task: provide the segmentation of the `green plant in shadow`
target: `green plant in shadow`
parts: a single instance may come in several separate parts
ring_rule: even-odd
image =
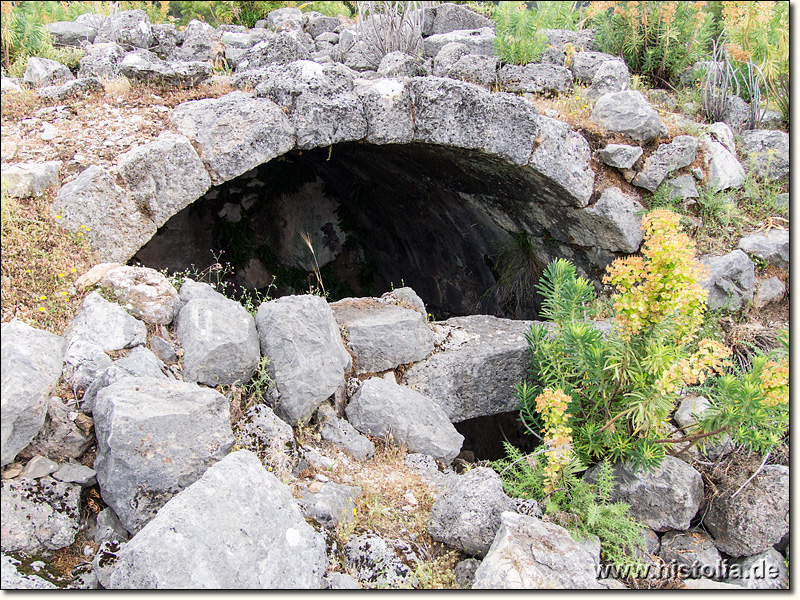
[[[500,250],[497,261],[496,274],[496,282],[488,293],[492,294],[504,313],[514,318],[523,318],[535,312],[535,289],[544,266],[531,235],[522,231],[510,233],[508,240]]]

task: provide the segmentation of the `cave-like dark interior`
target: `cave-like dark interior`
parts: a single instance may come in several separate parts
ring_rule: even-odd
[[[536,187],[544,184],[532,172],[480,152],[420,144],[382,146],[355,142],[317,149],[290,152],[214,188],[167,222],[135,258],[144,265],[160,270],[201,272],[215,262],[230,263],[235,272],[225,276],[240,288],[264,290],[275,277],[270,296],[309,292],[309,286],[319,286],[313,271],[318,263],[328,299],[379,294],[404,285],[414,288],[436,319],[479,313],[520,318],[535,317],[535,296],[532,291],[511,314],[494,286],[502,270],[503,251],[521,236],[541,240],[542,231],[531,231],[530,222],[522,229],[526,207],[537,198]]]

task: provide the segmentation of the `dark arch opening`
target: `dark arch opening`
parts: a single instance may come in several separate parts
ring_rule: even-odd
[[[513,411],[469,419],[454,424],[457,431],[465,437],[461,452],[470,453],[474,461],[495,460],[508,457],[503,442],[506,441],[524,453],[532,452],[540,443],[536,438],[525,431],[525,427],[520,420],[519,412]]]
[[[539,251],[547,242],[547,234],[530,221],[529,208],[543,182],[530,171],[478,151],[414,143],[383,146],[351,141],[326,148],[290,152],[210,190],[204,196],[169,220],[134,258],[146,266],[172,272],[200,270],[217,261],[230,264],[236,272],[223,275],[240,289],[263,289],[275,278],[271,296],[308,292],[310,285],[318,285],[313,270],[318,263],[329,300],[350,296],[375,295],[403,285],[414,288],[437,319],[478,313],[517,318],[535,318],[538,299],[531,286],[543,266]],[[509,282],[509,263],[514,263],[514,286],[497,286],[498,280]]]

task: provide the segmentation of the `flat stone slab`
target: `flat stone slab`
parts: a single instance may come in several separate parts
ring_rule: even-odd
[[[356,356],[356,373],[380,372],[402,365],[423,360],[432,353],[434,346],[434,334],[426,324],[423,317],[415,310],[381,302],[373,298],[346,298],[330,305],[338,325],[346,329],[346,344]]]
[[[406,372],[404,383],[413,389],[432,398],[444,411],[452,423],[468,419],[516,410],[518,402],[514,395],[515,386],[527,377],[527,343],[525,335],[533,322],[512,320],[483,315],[465,317],[456,317],[435,324],[438,350],[428,358],[414,365]]]

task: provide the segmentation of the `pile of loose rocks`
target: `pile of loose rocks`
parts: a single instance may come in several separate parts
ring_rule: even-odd
[[[282,464],[292,478],[309,463],[331,465],[331,459],[297,441],[292,426],[318,422],[321,435],[357,461],[369,461],[376,450],[370,437],[384,438],[410,451],[405,463],[438,490],[428,526],[430,536],[470,556],[459,568],[462,585],[477,587],[619,587],[619,581],[599,576],[600,548],[598,541],[574,541],[563,527],[542,521],[540,509],[508,497],[496,472],[481,466],[458,476],[449,467],[464,442],[452,423],[479,415],[497,414],[513,407],[512,382],[522,379],[526,360],[525,332],[531,323],[477,315],[428,324],[423,301],[408,287],[375,298],[351,298],[330,304],[319,296],[290,296],[262,303],[254,316],[207,284],[186,280],[177,292],[164,276],[150,269],[109,264],[95,266],[81,281],[96,286],[62,337],[13,321],[2,325],[2,520],[3,582],[10,587],[48,587],[55,584],[41,565],[56,551],[85,538],[92,566],[72,581],[54,581],[60,586],[128,588],[333,587],[412,585],[417,557],[412,540],[380,538],[376,533],[353,535],[342,550],[348,574],[327,572],[329,558],[323,533],[351,518],[359,487],[326,480],[296,498],[267,466]],[[701,564],[766,564],[786,574],[778,548],[788,531],[788,467],[768,466],[738,497],[724,489],[705,507],[702,476],[687,463],[669,456],[658,470],[645,474],[617,464],[614,498],[630,504],[632,514],[649,528],[653,555]],[[231,428],[230,400],[219,391],[249,381],[260,368],[272,379],[264,402],[251,407]],[[106,507],[97,516],[84,510],[85,490],[97,490]],[[708,404],[697,398],[679,410],[676,419],[694,419]],[[66,400],[51,395],[59,380],[77,393]],[[732,581],[736,585],[780,584],[781,579]],[[395,375],[402,364],[405,378]]]

